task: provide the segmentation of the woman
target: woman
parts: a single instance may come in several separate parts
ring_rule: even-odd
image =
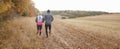
[[[39,32],[39,35],[41,35],[42,27],[42,23],[44,22],[43,17],[41,14],[38,14],[38,16],[36,16],[36,20],[37,28],[37,35]]]

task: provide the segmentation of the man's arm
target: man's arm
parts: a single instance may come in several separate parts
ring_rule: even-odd
[[[51,14],[52,20],[53,22],[54,18]]]
[[[42,20],[43,24],[45,20],[45,15]]]

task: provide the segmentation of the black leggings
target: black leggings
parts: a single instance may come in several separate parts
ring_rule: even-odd
[[[40,30],[40,33],[42,29],[42,25],[37,25],[37,30]]]
[[[48,28],[49,30],[49,34],[51,31],[51,25],[49,24],[45,24],[46,34],[47,38],[48,36]]]

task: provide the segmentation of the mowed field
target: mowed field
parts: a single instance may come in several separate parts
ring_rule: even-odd
[[[5,33],[10,36],[9,37],[7,40],[0,40],[2,42],[0,46],[1,49],[120,49],[120,14],[106,14],[108,15],[104,15],[92,16],[84,17],[69,19],[60,19],[55,16],[54,16],[55,18],[53,19],[55,19],[52,25],[52,31],[48,38],[46,38],[45,29],[43,24],[43,26],[42,35],[40,36],[37,34],[35,33],[37,32],[36,28],[35,17],[27,17],[14,19],[8,22],[8,23],[5,28],[0,31]],[[8,33],[12,33],[13,34],[8,34]]]
[[[49,38],[45,38],[45,35],[43,31],[43,35],[41,37],[41,49],[120,49],[120,14],[110,14],[108,15],[103,15],[95,16],[85,17],[73,19],[58,19],[56,18],[53,23],[52,33]]]

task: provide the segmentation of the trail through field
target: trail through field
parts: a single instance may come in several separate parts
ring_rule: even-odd
[[[102,16],[103,17],[105,16],[106,17],[110,16],[111,18],[110,20],[110,17],[108,21],[108,19],[101,20],[102,18],[97,19],[99,18],[95,17],[91,18],[85,18],[69,19],[59,19],[55,18],[54,22],[51,23],[53,23],[52,26],[52,31],[48,38],[46,38],[45,28],[44,28],[45,26],[43,25],[43,28],[41,36],[37,35],[36,32],[37,32],[36,29],[35,17],[29,17],[19,19],[21,20],[17,20],[21,25],[25,26],[21,28],[23,28],[23,31],[21,32],[31,32],[25,34],[26,36],[30,34],[30,36],[32,36],[37,40],[41,40],[39,41],[34,41],[35,43],[39,43],[40,41],[40,45],[39,48],[42,49],[120,49],[120,24],[118,20],[120,20],[120,15],[116,15],[113,17],[114,19],[114,21],[110,21],[113,20],[112,17],[111,15],[101,15],[100,17]],[[34,37],[34,36],[38,36],[36,37]],[[23,22],[20,22],[21,21]],[[24,22],[26,23],[23,23]]]

